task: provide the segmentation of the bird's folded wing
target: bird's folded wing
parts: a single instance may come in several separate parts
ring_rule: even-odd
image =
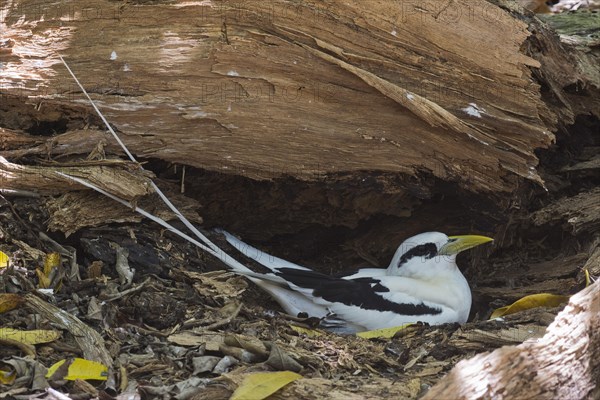
[[[245,256],[257,262],[272,271],[276,268],[288,268],[311,271],[310,269],[271,255],[261,251],[254,247],[238,239],[231,234],[218,228],[217,232],[222,233],[225,237],[228,243],[234,247]]]
[[[290,288],[303,293],[315,303],[326,307],[340,318],[354,324],[363,326],[367,329],[384,326],[389,320],[398,325],[435,318],[445,312],[446,307],[433,303],[425,301],[421,298],[398,290],[403,284],[408,288],[414,284],[410,279],[396,276],[381,276],[371,277],[365,276],[353,279],[334,277],[311,271],[304,271],[284,268],[279,270],[274,274],[287,281]],[[390,291],[390,286],[396,289]]]
[[[346,272],[335,276],[340,278],[349,279],[353,279],[367,277],[379,277],[387,275],[387,268],[362,268],[350,273]]]
[[[414,303],[407,299],[406,295],[395,293],[390,296],[386,296],[388,303],[384,303],[380,301],[373,303],[374,307],[370,307],[364,304],[359,305],[336,302],[331,304],[327,307],[329,311],[333,313],[339,318],[353,324],[362,326],[367,330],[371,330],[404,325],[419,322],[425,322],[434,324],[450,322],[451,318],[447,316],[449,312],[455,319],[457,313],[453,310],[446,310],[446,307],[438,307],[434,305],[422,303]]]
[[[409,278],[394,276],[363,277],[351,279],[330,276],[313,271],[306,271],[283,268],[274,271],[274,275],[286,281],[289,287],[302,292],[320,302],[323,300],[329,303],[339,303],[358,306],[363,308],[384,311],[391,311],[408,315],[415,315],[435,313],[434,309],[423,304],[423,299],[398,290],[404,280],[407,288],[413,283]],[[394,292],[389,288],[394,287]]]

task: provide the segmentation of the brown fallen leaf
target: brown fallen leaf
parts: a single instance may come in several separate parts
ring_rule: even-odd
[[[277,370],[282,371],[291,371],[298,372],[302,370],[302,366],[295,360],[285,352],[280,349],[275,343],[271,343],[270,348],[270,352],[269,357],[266,362],[266,364]]]
[[[24,299],[20,295],[16,294],[8,293],[0,293],[0,313],[7,312],[17,308],[24,303]]]

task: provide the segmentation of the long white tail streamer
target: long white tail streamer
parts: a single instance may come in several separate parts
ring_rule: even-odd
[[[211,241],[196,228],[171,202],[152,180],[151,183],[152,187],[166,205],[171,209],[184,225],[215,252],[221,252],[222,250]],[[117,134],[110,125],[107,120],[96,105],[69,66],[59,53],[58,56],[83,93],[87,98],[96,112],[100,117],[109,131],[127,155],[132,162],[138,162]],[[144,168],[140,165],[142,169]]]
[[[302,311],[310,310],[314,305],[301,294],[281,286],[273,276],[258,274],[254,272],[230,256],[215,245],[216,250],[209,247],[177,229],[162,219],[136,206],[125,200],[113,195],[94,185],[82,179],[57,171],[58,175],[78,183],[94,190],[128,207],[133,209],[137,212],[164,227],[222,261],[235,272],[244,276],[271,295],[276,301],[283,305],[288,305],[291,314],[296,314]],[[237,249],[242,251],[245,249]]]
[[[288,305],[290,310],[299,312],[314,306],[300,294],[281,286],[275,281],[265,280],[261,274],[257,274],[230,256],[211,241],[190,223],[169,200],[152,180],[151,183],[153,188],[163,201],[177,216],[204,244],[182,232],[162,219],[132,204],[125,200],[113,195],[94,185],[84,180],[58,171],[57,174],[94,190],[132,209],[162,226],[217,258],[238,273],[244,275],[272,296],[278,303]],[[71,75],[115,139],[133,162],[137,161],[113,129],[62,57],[58,55],[61,60]],[[243,252],[245,249],[237,249]]]
[[[100,188],[82,179],[57,171],[56,173],[61,176],[94,190],[134,210],[143,216],[146,217],[162,226],[217,258],[236,271],[243,272],[252,273],[254,272],[230,256],[214,244],[213,245],[217,250],[213,249],[191,237],[160,218],[150,213],[139,207],[133,205],[129,202],[103,190]]]

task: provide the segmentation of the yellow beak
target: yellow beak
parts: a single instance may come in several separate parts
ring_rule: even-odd
[[[494,240],[493,239],[485,236],[475,235],[460,235],[458,236],[449,236],[449,242],[443,246],[438,253],[440,255],[450,255],[457,254],[463,251]]]

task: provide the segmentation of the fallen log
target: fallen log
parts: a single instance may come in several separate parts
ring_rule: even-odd
[[[525,398],[546,399],[597,399],[600,395],[600,319],[600,283],[595,283],[581,292],[573,296],[567,306],[547,329],[546,334],[540,339],[526,342],[516,346],[506,346],[489,353],[483,353],[457,364],[452,371],[428,392],[422,399],[438,399],[442,398],[463,399],[521,399]]]
[[[62,53],[113,124],[122,130],[124,140],[136,155],[259,179],[271,179],[285,175],[306,181],[348,173],[393,173],[417,179],[422,186],[433,187],[431,176],[460,185],[472,193],[500,193],[513,191],[524,178],[544,185],[536,170],[535,149],[553,144],[555,132],[594,108],[565,89],[572,84],[583,85],[591,96],[599,89],[593,79],[597,66],[588,72],[567,61],[577,58],[559,44],[558,38],[533,19],[523,19],[514,3],[473,1],[394,3],[286,1],[258,2],[213,1],[170,4],[116,3],[106,0],[72,1],[67,9],[53,2],[32,7],[24,0],[13,2],[3,15],[6,39],[1,57],[5,60],[3,92],[37,100],[5,110],[8,128],[51,134],[47,130],[66,125],[59,104],[83,101],[57,55]],[[13,117],[27,113],[29,121]],[[502,40],[497,40],[497,32],[504,32]]]

